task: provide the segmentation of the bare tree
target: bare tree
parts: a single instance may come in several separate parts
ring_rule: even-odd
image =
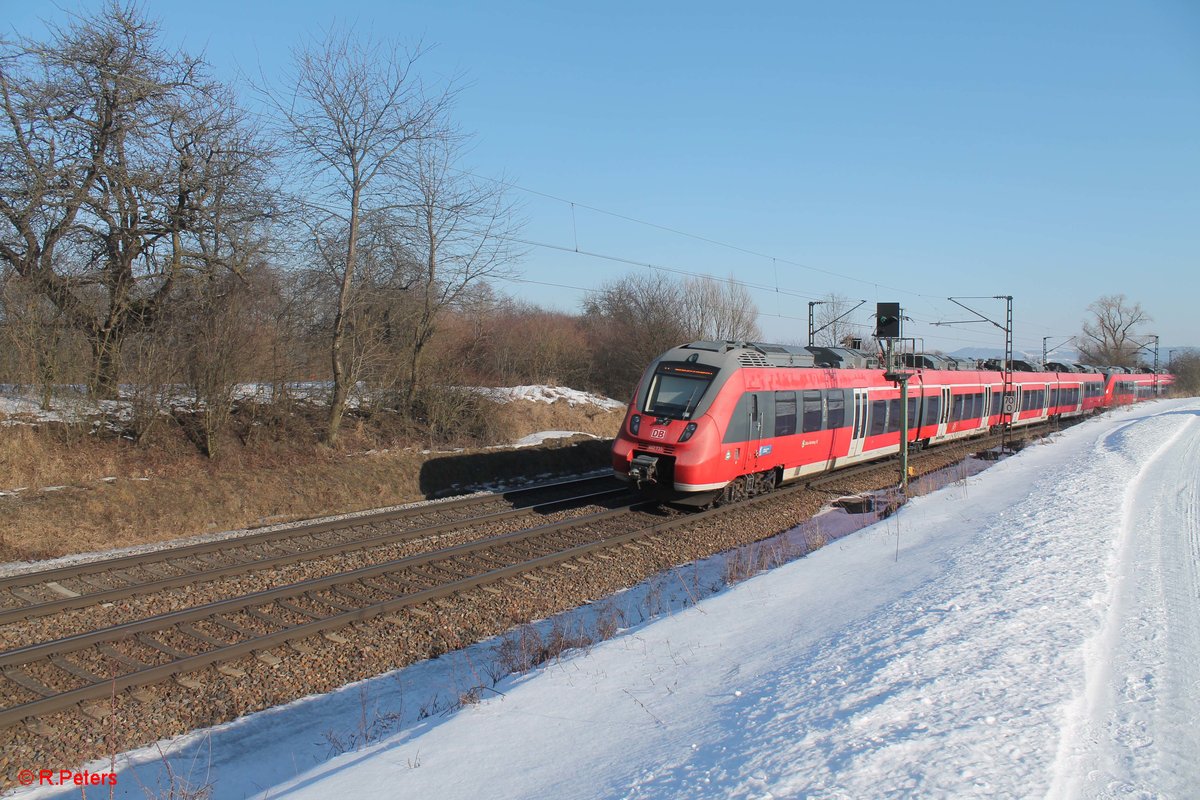
[[[319,249],[331,241],[342,241],[344,249],[340,258],[327,258],[324,264],[337,272],[337,300],[332,323],[330,350],[333,384],[326,443],[336,444],[350,386],[344,352],[355,288],[355,274],[359,264],[360,233],[365,213],[397,206],[398,183],[407,170],[410,144],[431,135],[451,99],[451,90],[429,94],[412,71],[422,49],[409,50],[389,42],[358,38],[348,31],[331,31],[324,39],[293,51],[294,72],[288,80],[286,92],[272,92],[294,155],[307,180],[303,181],[306,224]]]
[[[686,279],[683,285],[682,310],[684,327],[690,338],[720,341],[731,340],[755,340],[761,335],[757,325],[757,308],[747,289],[731,277],[724,282],[707,276]]]
[[[464,136],[444,127],[435,135],[413,142],[410,165],[404,185],[412,222],[408,227],[408,249],[415,255],[415,271],[410,286],[415,308],[409,324],[408,370],[403,408],[411,413],[422,379],[422,358],[443,312],[470,298],[474,289],[487,279],[511,276],[513,263],[522,255],[512,244],[521,224],[515,207],[508,199],[503,183],[478,179],[458,168]]]
[[[857,334],[857,327],[847,315],[852,307],[849,299],[839,294],[829,293],[814,310],[814,344],[824,346],[842,346]]]
[[[1091,317],[1082,324],[1081,333],[1078,339],[1080,356],[1084,362],[1093,364],[1132,367],[1137,364],[1139,347],[1143,344],[1138,341],[1142,326],[1152,320],[1139,303],[1129,301],[1124,294],[1102,296],[1088,306],[1088,311]]]
[[[593,360],[591,372],[597,387],[611,397],[624,400],[630,396],[647,364],[660,353],[689,339],[689,334],[684,326],[680,287],[677,281],[661,272],[632,274],[604,284],[584,300],[584,324],[590,341]]]
[[[665,350],[690,340],[752,340],[758,337],[757,309],[745,288],[731,279],[724,282],[705,277],[682,281],[660,272],[630,275],[605,284],[585,300],[583,319],[592,351],[592,376],[598,388],[613,397],[624,399],[632,392],[639,376],[649,362]]]
[[[584,388],[589,380],[589,346],[580,318],[569,314],[547,310],[525,302],[503,299],[485,304],[474,314],[455,313],[454,318],[455,358],[471,368],[474,381],[490,385],[512,385],[521,383],[554,384]]]
[[[1171,364],[1171,371],[1175,376],[1175,382],[1173,390],[1177,394],[1194,396],[1200,393],[1200,352],[1191,350],[1175,357]]]
[[[0,383],[6,380],[18,384],[26,384],[38,391],[41,409],[49,410],[55,387],[67,375],[63,360],[67,350],[61,313],[42,295],[33,291],[13,273],[0,276],[0,375]]]
[[[264,151],[228,92],[207,77],[204,61],[181,52],[170,52],[160,47],[158,27],[135,6],[111,2],[100,11],[53,30],[50,42],[3,43],[0,55],[0,100],[3,116],[0,147],[0,258],[59,310],[67,324],[84,334],[94,360],[88,386],[98,396],[115,396],[118,387],[121,347],[129,335],[157,325],[180,274],[218,269],[250,239],[246,228],[268,208],[262,201]]]

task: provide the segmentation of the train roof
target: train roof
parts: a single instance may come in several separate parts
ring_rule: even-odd
[[[707,354],[700,361],[713,366],[774,367],[851,369],[882,369],[882,364],[874,354],[847,347],[800,346],[735,340],[698,340],[674,348],[662,356],[662,361],[695,361],[701,353]],[[922,369],[972,371],[1001,371],[1002,359],[990,359],[977,366],[973,361],[934,353],[906,353],[901,356],[908,366]],[[1049,361],[1045,366],[1022,360],[1013,360],[1012,367],[1014,372],[1029,373],[1068,372],[1105,375],[1118,374],[1137,374],[1126,368]],[[1153,369],[1143,368],[1142,374],[1153,373]],[[1168,370],[1160,369],[1158,374],[1169,374]]]
[[[669,351],[665,358],[686,360],[688,351],[699,351],[717,354],[742,366],[831,368],[844,369],[880,369],[881,365],[877,358],[860,350],[844,347],[825,347],[815,346],[805,347],[758,342],[734,341],[695,341]]]

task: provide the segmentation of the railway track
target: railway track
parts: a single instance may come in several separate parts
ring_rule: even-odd
[[[72,565],[0,578],[0,625],[180,587],[316,559],[432,537],[470,525],[485,525],[549,512],[552,508],[616,496],[627,490],[609,476],[542,485],[495,495],[471,496],[450,501],[273,530],[238,537]]]
[[[895,470],[895,463],[875,462],[799,483],[732,505],[688,513],[633,499],[593,513],[463,542],[330,575],[306,579],[45,641],[41,640],[0,652],[0,729],[25,723],[126,691],[173,680],[189,686],[189,674],[211,666],[236,679],[235,661],[252,655],[270,666],[281,659],[270,652],[284,645],[304,653],[303,640],[319,634],[336,643],[339,629],[377,617],[404,625],[427,604],[475,590],[500,592],[492,587],[515,578],[539,583],[549,568],[569,571],[596,559],[611,560],[621,548],[637,548],[675,528],[733,514],[801,492],[836,492],[835,485],[857,475]],[[1,612],[5,622],[42,617],[66,607],[75,608],[232,574],[251,572],[314,557],[314,551],[369,548],[402,537],[422,537],[435,544],[440,533],[474,524],[486,524],[545,512],[552,507],[616,497],[623,487],[592,481],[557,484],[507,496],[508,508],[495,508],[495,497],[469,498],[444,504],[435,512],[460,518],[429,520],[430,507],[340,521],[356,533],[337,532],[332,542],[314,537],[336,531],[337,523],[326,523],[114,559],[7,578],[0,585],[12,597],[44,595],[36,602],[15,603]],[[64,586],[92,585],[92,591],[71,597],[44,598],[51,582]],[[952,447],[965,452],[991,446],[990,436]],[[381,533],[371,527],[405,519],[412,526]],[[95,585],[95,576],[118,572],[117,586]],[[180,562],[199,566],[164,576],[164,566],[179,569]],[[232,557],[233,563],[214,562],[214,553]],[[951,447],[935,450],[943,459]],[[269,552],[280,545],[286,552]]]

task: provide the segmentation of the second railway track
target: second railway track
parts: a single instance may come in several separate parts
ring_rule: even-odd
[[[485,525],[546,512],[551,509],[618,495],[625,490],[611,478],[603,477],[553,483],[496,495],[482,495],[354,517],[295,526],[236,537],[94,561],[0,578],[0,625],[256,571],[433,536],[471,524]]]

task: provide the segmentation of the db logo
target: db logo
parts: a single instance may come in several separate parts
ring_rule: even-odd
[[[666,434],[667,432],[665,428],[656,428],[651,430],[651,438],[661,440],[666,438]]]

